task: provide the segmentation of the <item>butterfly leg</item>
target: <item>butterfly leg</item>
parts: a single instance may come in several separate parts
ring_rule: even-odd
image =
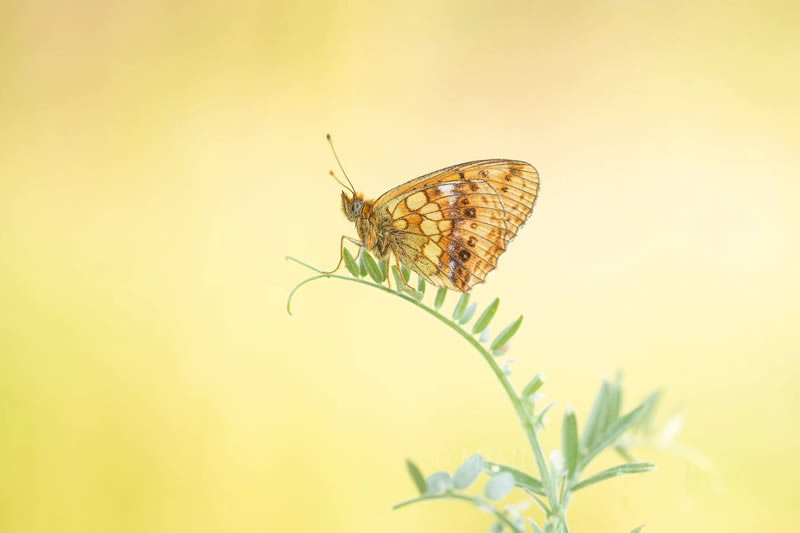
[[[358,246],[359,246],[359,253],[364,244],[357,240],[349,236],[343,235],[340,241],[340,257],[339,261],[334,269],[326,272],[322,272],[322,274],[332,274],[336,272],[340,267],[342,263],[343,259],[344,243],[345,239]]]
[[[395,260],[395,264],[400,274],[400,278],[404,283],[406,287],[413,291],[417,290],[409,284],[409,280],[405,279],[402,272],[402,268],[399,261],[399,256],[397,252],[393,246],[392,251],[394,252]],[[388,256],[387,258],[387,266],[388,264]]]

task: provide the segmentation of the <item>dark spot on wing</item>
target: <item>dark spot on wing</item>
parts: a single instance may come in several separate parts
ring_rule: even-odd
[[[468,208],[464,209],[463,213],[465,217],[471,218],[475,218],[476,214],[475,208],[469,207],[471,208]]]
[[[474,236],[470,236],[467,242],[468,245],[472,247],[474,247],[477,241],[476,240]]]
[[[462,249],[459,253],[458,255],[462,262],[465,262],[469,260],[471,256],[470,252],[466,250]]]

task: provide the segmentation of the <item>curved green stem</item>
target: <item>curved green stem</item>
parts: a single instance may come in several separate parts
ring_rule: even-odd
[[[421,302],[408,295],[376,283],[362,279],[335,274],[327,274],[303,262],[292,257],[287,258],[320,274],[304,280],[294,287],[290,293],[287,305],[287,310],[291,315],[291,300],[296,291],[302,286],[312,281],[323,278],[335,278],[371,286],[397,296],[430,314],[451,328],[475,348],[484,359],[500,382],[519,417],[521,423],[532,449],[552,513],[559,516],[559,500],[557,494],[557,489],[552,478],[532,419],[507,377],[494,358],[480,343],[475,337],[462,328],[455,322],[442,315],[436,310],[427,306]]]
[[[396,510],[414,503],[442,499],[449,499],[465,501],[486,509],[490,509],[499,521],[501,521],[509,527],[516,533],[524,533],[524,530],[519,528],[511,521],[507,518],[505,514],[485,500],[480,498],[457,493],[448,492],[441,494],[432,494],[424,495],[395,504],[391,509]]]

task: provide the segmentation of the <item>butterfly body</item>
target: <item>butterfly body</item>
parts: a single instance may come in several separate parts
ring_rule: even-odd
[[[465,163],[442,169],[400,185],[375,200],[364,200],[364,195],[354,192],[351,197],[342,192],[342,207],[348,220],[354,222],[361,244],[380,259],[386,259],[391,255],[432,284],[463,292],[484,281],[487,274],[496,267],[498,259],[530,215],[538,193],[539,177],[535,168],[527,162],[502,159],[493,159]]]

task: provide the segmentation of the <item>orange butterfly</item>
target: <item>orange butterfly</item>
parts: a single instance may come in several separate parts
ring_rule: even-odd
[[[527,162],[502,159],[490,159],[459,164],[430,173],[393,188],[375,200],[365,200],[363,194],[357,193],[345,172],[349,187],[333,176],[351,194],[341,193],[342,208],[348,220],[355,223],[359,240],[343,235],[340,242],[340,261],[333,273],[341,266],[345,238],[388,262],[391,255],[433,285],[463,292],[484,281],[488,273],[496,267],[498,260],[531,213],[539,190],[539,178],[537,170]],[[328,139],[337,161],[341,164],[328,134]]]

